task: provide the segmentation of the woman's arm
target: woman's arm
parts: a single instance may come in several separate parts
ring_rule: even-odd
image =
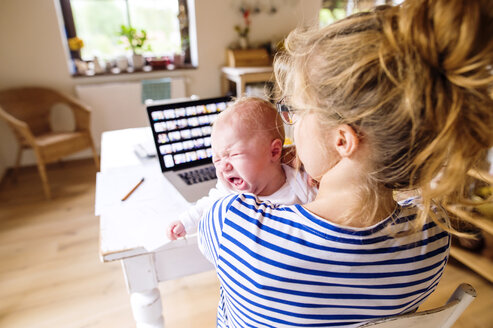
[[[222,231],[225,220],[228,214],[229,209],[232,203],[238,198],[238,194],[233,194],[216,201],[199,223],[198,230],[198,244],[199,248],[205,257],[217,268],[218,250],[221,244]]]

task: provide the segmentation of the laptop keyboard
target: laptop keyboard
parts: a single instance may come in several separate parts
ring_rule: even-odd
[[[206,167],[198,169],[188,171],[181,173],[177,174],[181,177],[180,178],[184,180],[187,185],[190,185],[215,179],[216,179],[216,174],[215,167],[213,166],[208,166],[210,167]]]

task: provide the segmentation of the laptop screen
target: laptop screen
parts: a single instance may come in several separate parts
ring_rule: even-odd
[[[147,111],[162,172],[173,170],[177,170],[198,165],[212,162],[211,136],[212,124],[219,113],[226,109],[232,101],[230,97],[222,97],[187,101],[175,103],[157,104],[151,104],[147,106]]]

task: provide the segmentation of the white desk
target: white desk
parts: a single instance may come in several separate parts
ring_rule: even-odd
[[[132,146],[140,142],[152,142],[152,134],[149,127],[103,132],[101,146],[101,172],[97,182],[97,196],[98,208],[105,207],[100,216],[100,256],[103,262],[121,260],[130,298],[132,311],[138,327],[155,328],[164,328],[164,319],[162,313],[162,304],[158,284],[161,281],[172,279],[213,269],[212,265],[204,258],[198,249],[196,236],[191,236],[184,240],[169,242],[164,238],[166,244],[152,251],[147,250],[162,241],[166,233],[165,228],[169,222],[176,219],[176,214],[185,210],[190,206],[164,177],[161,173],[157,158],[141,159],[134,153]],[[110,206],[110,198],[116,195],[124,196],[129,189],[113,191],[123,186],[133,186],[136,181],[136,175],[146,177],[145,181],[125,202],[117,201]],[[115,182],[110,189],[101,191],[103,178],[112,178]]]
[[[265,67],[222,67],[222,93],[226,94],[229,88],[229,81],[233,81],[236,85],[236,96],[239,97],[244,94],[247,83],[264,82],[273,81],[273,69],[270,65]]]

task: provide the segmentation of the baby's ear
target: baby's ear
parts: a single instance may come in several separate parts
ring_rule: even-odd
[[[280,139],[276,139],[271,142],[270,152],[271,150],[271,157],[273,161],[277,161],[281,158],[282,152],[283,143],[282,142]]]

